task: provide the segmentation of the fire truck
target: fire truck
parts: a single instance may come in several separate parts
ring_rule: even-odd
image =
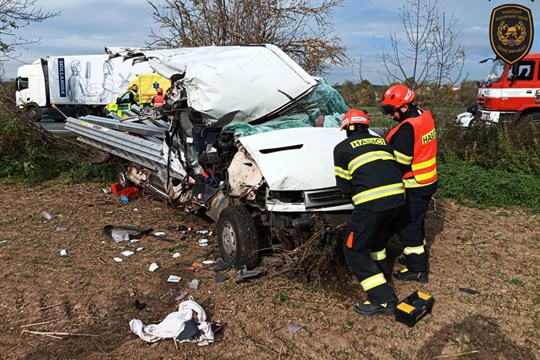
[[[479,82],[478,95],[476,105],[467,109],[467,113],[459,114],[457,120],[462,126],[472,126],[476,124],[492,124],[501,122],[520,121],[529,121],[540,122],[540,53],[534,53],[526,56],[518,62],[511,65],[507,64],[500,59],[487,59],[480,62],[493,61],[489,74],[483,81]]]

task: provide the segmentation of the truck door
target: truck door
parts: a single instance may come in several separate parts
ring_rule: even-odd
[[[47,102],[45,90],[45,85],[43,73],[40,65],[36,66],[35,64],[20,66],[16,82],[17,87],[16,94],[16,101],[18,106],[24,106],[28,104],[35,104],[40,107],[45,107]]]

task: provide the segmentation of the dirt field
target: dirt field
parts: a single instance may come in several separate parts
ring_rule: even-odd
[[[208,265],[193,273],[187,269],[192,263],[213,258],[217,251],[215,236],[197,234],[195,230],[215,230],[215,225],[146,196],[124,205],[116,195],[102,193],[101,183],[29,189],[1,185],[0,224],[0,269],[2,276],[0,298],[0,358],[5,359],[408,359],[538,359],[540,349],[540,217],[526,214],[518,210],[479,210],[462,207],[450,202],[437,202],[429,214],[427,240],[430,247],[430,282],[426,284],[394,282],[396,292],[401,299],[418,289],[431,294],[436,300],[433,312],[412,328],[395,321],[393,316],[364,318],[352,311],[352,304],[364,296],[351,275],[325,288],[307,286],[297,279],[266,271],[266,276],[235,283],[235,269],[228,270],[229,280],[217,283],[214,271]],[[203,348],[191,343],[177,344],[167,339],[150,346],[131,332],[128,325],[129,319],[138,318],[146,324],[159,322],[178,307],[174,298],[186,290],[208,313],[210,320],[226,324],[214,343]],[[143,237],[139,243],[117,242],[102,233],[106,224],[151,227],[176,240],[173,244],[151,237]],[[166,282],[170,274],[181,276],[179,284]],[[390,253],[394,259],[401,248],[393,241]],[[194,277],[201,282],[197,290],[187,286]],[[200,238],[210,239],[208,248],[197,245]],[[127,258],[120,252],[144,248]],[[283,324],[299,325],[301,329],[294,333]],[[147,270],[154,261],[160,266],[154,273]],[[147,307],[139,311],[134,305],[136,299]],[[177,229],[183,226],[193,229],[183,235]],[[46,210],[54,217],[47,221],[41,215]],[[475,289],[480,294],[469,294],[459,288]],[[29,331],[60,333],[53,337]],[[113,257],[123,258],[122,262],[114,262]],[[66,250],[67,256],[59,256],[62,249]]]

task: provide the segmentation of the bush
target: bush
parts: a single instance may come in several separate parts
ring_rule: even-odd
[[[0,91],[0,177],[7,179],[15,179],[18,183],[33,184],[39,184],[46,180],[59,179],[66,181],[79,182],[91,180],[108,181],[114,180],[114,167],[110,164],[90,164],[89,157],[94,155],[97,150],[86,148],[79,144],[66,139],[55,137],[33,123],[24,112],[17,111],[13,99],[6,92],[5,88]]]
[[[479,207],[494,206],[498,207],[521,206],[535,213],[540,213],[540,179],[536,176],[509,172],[505,170],[495,169],[487,170],[479,165],[475,165],[460,159],[453,153],[447,152],[438,167],[440,183],[437,197],[451,198],[469,206]]]

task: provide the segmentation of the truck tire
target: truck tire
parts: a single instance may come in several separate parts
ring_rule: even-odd
[[[35,122],[39,122],[40,121],[42,117],[40,108],[39,107],[34,105],[31,105],[27,107],[26,112],[27,110],[27,115],[29,119]]]
[[[129,180],[127,170],[127,163],[123,160],[119,158],[117,158],[116,165],[116,175],[117,181],[123,188],[127,188],[128,187],[133,186],[133,183]]]
[[[72,115],[74,116],[72,117],[79,118],[88,115],[89,113],[88,109],[84,106],[76,106],[73,110]]]
[[[219,248],[222,257],[225,262],[239,269],[245,266],[250,270],[259,264],[258,231],[253,218],[247,208],[241,205],[226,207],[219,215],[217,233]]]

